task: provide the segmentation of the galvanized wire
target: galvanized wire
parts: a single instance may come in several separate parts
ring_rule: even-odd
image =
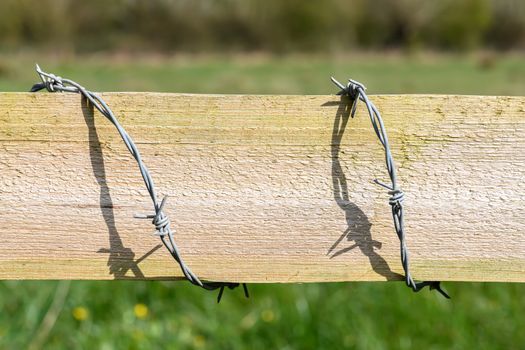
[[[154,214],[146,215],[135,215],[134,218],[151,219],[156,230],[155,235],[159,236],[162,242],[179,265],[186,279],[193,284],[208,290],[220,289],[218,296],[218,302],[220,301],[225,288],[233,289],[239,286],[239,283],[227,282],[202,282],[191,270],[185,263],[182,258],[174,239],[173,230],[170,225],[170,220],[163,210],[167,199],[167,195],[159,203],[153,181],[147,167],[142,160],[140,153],[132,139],[119,122],[112,111],[103,99],[97,94],[87,90],[79,84],[71,80],[59,77],[49,73],[42,71],[40,67],[36,64],[36,70],[42,82],[36,84],[31,88],[30,92],[36,92],[45,88],[49,92],[64,92],[79,93],[84,97],[104,116],[115,126],[119,133],[127,148],[136,161],[145,184],[154,206]],[[249,296],[246,284],[242,283],[244,291],[247,298]]]
[[[385,157],[387,169],[391,180],[391,185],[385,184],[375,179],[375,183],[387,189],[390,196],[389,203],[391,207],[395,230],[400,242],[400,252],[402,265],[405,273],[405,283],[409,287],[416,293],[428,285],[431,290],[436,290],[446,298],[450,298],[446,292],[442,290],[439,281],[431,281],[415,282],[412,277],[410,272],[409,253],[405,238],[403,208],[404,193],[398,186],[396,176],[396,168],[382,118],[378,109],[369,99],[365,91],[366,87],[362,84],[356,81],[350,79],[346,86],[342,84],[332,77],[332,82],[341,89],[336,95],[347,95],[352,99],[351,114],[352,119],[355,115],[358,101],[364,102],[371,120],[372,125],[377,136],[385,151]]]

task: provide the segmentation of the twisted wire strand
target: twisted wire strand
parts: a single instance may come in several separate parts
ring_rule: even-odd
[[[140,153],[132,139],[119,122],[112,111],[103,99],[98,95],[86,89],[79,84],[69,79],[62,78],[55,75],[42,71],[40,67],[36,64],[36,70],[42,82],[34,85],[30,91],[35,92],[45,89],[49,92],[64,92],[79,93],[84,97],[104,116],[115,126],[130,153],[136,161],[146,187],[153,203],[154,209],[154,214],[144,215],[134,215],[135,218],[144,219],[152,219],[152,222],[155,227],[155,235],[159,236],[162,242],[172,256],[179,265],[186,279],[193,284],[208,290],[220,289],[218,296],[219,303],[225,288],[233,289],[239,286],[241,283],[225,282],[202,282],[191,270],[185,263],[175,242],[173,233],[175,230],[171,228],[169,218],[163,211],[167,198],[165,195],[159,204],[154,183],[148,169],[142,160]],[[242,283],[246,298],[249,296],[246,284]]]
[[[377,136],[385,151],[385,159],[388,173],[391,181],[391,185],[385,184],[375,179],[374,182],[388,190],[389,198],[389,203],[391,207],[395,230],[400,242],[400,252],[402,265],[405,273],[405,284],[415,292],[417,292],[428,286],[430,290],[436,290],[446,298],[450,298],[448,294],[441,288],[439,281],[431,281],[415,282],[410,273],[409,253],[405,238],[403,209],[404,193],[398,186],[397,181],[395,163],[391,151],[387,135],[382,118],[378,109],[369,99],[365,91],[366,87],[362,84],[354,80],[350,80],[346,86],[342,84],[332,77],[332,82],[341,89],[336,95],[347,95],[352,99],[351,114],[352,119],[355,115],[358,101],[362,101],[366,106],[373,128]]]

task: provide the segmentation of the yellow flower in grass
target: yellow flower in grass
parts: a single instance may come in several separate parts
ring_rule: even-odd
[[[135,316],[139,319],[144,319],[148,316],[148,312],[149,312],[148,308],[145,304],[139,303],[134,306],[134,312]]]
[[[196,335],[193,339],[193,346],[196,348],[203,348],[206,344],[206,339],[201,335]]]
[[[77,306],[79,307],[75,307],[72,311],[72,314],[75,319],[79,321],[83,321],[87,319],[89,315],[89,310],[82,306]]]
[[[263,310],[261,314],[261,317],[264,322],[270,323],[274,321],[275,320],[275,316],[274,312],[270,309],[265,309],[267,310]]]

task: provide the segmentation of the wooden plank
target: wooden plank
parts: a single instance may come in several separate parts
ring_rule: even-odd
[[[382,151],[363,106],[338,138],[340,120],[347,117],[348,100],[333,96],[294,96],[200,95],[144,93],[104,93],[104,97],[138,145],[158,187],[160,195],[170,194],[166,209],[176,230],[176,240],[186,261],[201,279],[220,281],[275,282],[350,281],[400,279],[399,243],[393,228],[387,192],[370,182],[375,178],[387,179]],[[118,278],[167,279],[181,277],[180,270],[153,233],[154,228],[149,221],[133,219],[133,213],[150,213],[152,208],[138,170],[113,126],[101,115],[82,105],[80,95],[52,94],[1,93],[0,98],[0,238],[0,279],[109,279]],[[387,95],[371,97],[383,114],[397,164],[400,184],[406,194],[406,228],[414,278],[425,280],[502,281],[525,282],[525,205],[523,200],[525,153],[525,97]]]

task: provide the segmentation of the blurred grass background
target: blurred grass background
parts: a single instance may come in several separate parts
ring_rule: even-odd
[[[351,77],[366,84],[370,93],[418,93],[504,95],[525,95],[525,5],[516,0],[416,1],[325,1],[216,1],[128,0],[77,2],[69,0],[8,0],[0,2],[0,91],[27,91],[37,79],[33,64],[37,62],[48,71],[70,78],[95,91],[146,91],[216,93],[324,94],[336,92],[329,80],[331,74],[341,80]],[[525,340],[525,284],[444,283],[453,298],[450,302],[426,290],[416,295],[401,283],[340,283],[289,285],[250,285],[251,298],[246,300],[240,290],[226,291],[221,304],[216,305],[216,294],[203,291],[184,282],[78,281],[1,281],[0,286],[0,349],[48,349],[138,349],[161,348],[188,349],[315,349],[324,348],[373,349],[524,349]]]
[[[35,81],[35,62],[39,63],[45,70],[75,79],[96,91],[147,91],[201,93],[275,94],[326,94],[336,91],[329,79],[332,75],[342,81],[349,77],[364,82],[372,94],[397,93],[468,94],[487,95],[525,95],[525,65],[521,53],[501,54],[493,52],[463,54],[451,53],[446,54],[430,53],[413,54],[391,53],[363,53],[338,55],[288,54],[284,56],[253,54],[236,54],[153,56],[131,55],[77,55],[53,56],[32,52],[0,55],[0,91],[26,91]]]

